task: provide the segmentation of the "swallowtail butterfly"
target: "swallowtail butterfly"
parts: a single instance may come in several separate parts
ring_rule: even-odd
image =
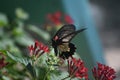
[[[52,46],[54,49],[54,53],[55,51],[56,56],[58,56],[64,59],[66,59],[73,55],[75,51],[76,48],[74,44],[70,42],[75,36],[77,34],[85,30],[86,28],[81,29],[76,31],[75,28],[76,27],[72,24],[66,24],[68,25],[63,25],[56,33],[52,39]]]

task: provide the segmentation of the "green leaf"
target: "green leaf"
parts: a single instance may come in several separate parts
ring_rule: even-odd
[[[21,36],[17,36],[15,39],[17,43],[23,46],[29,46],[29,44],[33,44],[34,41],[33,38],[29,37],[31,36],[29,35],[27,33]]]
[[[27,14],[22,8],[17,8],[15,12],[16,15],[19,19],[26,20],[29,18],[28,12]]]
[[[0,27],[3,27],[7,25],[8,24],[8,20],[5,14],[1,13],[0,14]]]
[[[60,72],[60,74],[58,75],[58,74],[56,75],[56,74],[53,74],[51,75],[51,80],[62,80],[63,78],[66,78],[65,80],[70,80],[70,78],[68,77],[69,74],[68,73],[67,71],[62,71],[62,72]],[[78,79],[78,78],[72,78],[72,80],[81,80],[81,79]],[[66,77],[68,77],[67,79]],[[84,80],[83,78],[82,80]]]
[[[45,31],[41,29],[36,26],[32,25],[30,25],[29,24],[28,29],[34,32],[44,39],[45,40],[47,41],[50,40],[50,36],[49,33],[48,33]]]
[[[10,80],[10,78],[6,76],[2,76],[2,79],[5,80]],[[0,80],[1,80],[1,79],[0,78]]]
[[[14,43],[14,40],[13,40],[9,38],[4,37],[3,40],[0,41],[0,45],[1,43],[0,48],[6,50],[7,50],[11,52],[13,53],[11,54],[14,54],[16,56],[22,56],[21,51],[18,46],[17,47]]]
[[[31,60],[28,58],[17,57],[9,53],[8,51],[4,50],[0,50],[0,52],[1,52],[9,57],[13,60],[17,62],[19,62],[25,65],[26,67],[30,62],[32,65],[32,60]]]
[[[8,52],[7,51],[7,55],[12,59],[17,62],[19,62],[25,65],[26,67],[30,62],[32,65],[32,61],[30,59],[26,58],[22,58],[16,57],[11,54]]]
[[[61,72],[61,74],[59,76],[55,74],[52,74],[51,76],[51,80],[60,80],[68,76],[68,73],[64,71],[65,72]],[[67,80],[67,79],[66,78],[66,80]]]
[[[24,34],[23,31],[24,33],[24,28],[23,30],[24,25],[21,21],[17,21],[17,24],[19,25],[15,26],[15,27],[12,31],[13,35],[16,36],[20,36]]]
[[[29,63],[28,63],[26,67],[30,73],[33,78],[36,78],[36,74],[34,69],[32,65]]]
[[[1,53],[5,55],[7,55],[6,52],[6,50],[0,50],[0,54]]]
[[[49,72],[46,67],[38,67],[36,66],[35,70],[36,68],[36,75],[38,80],[44,80],[44,78],[47,78],[45,80],[50,80],[49,77]]]

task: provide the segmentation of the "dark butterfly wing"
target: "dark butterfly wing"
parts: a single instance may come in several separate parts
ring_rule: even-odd
[[[60,39],[60,41],[65,42],[70,42],[75,36],[77,34],[85,30],[87,28],[82,28],[84,29],[81,29],[77,31],[75,31],[66,35]]]
[[[54,49],[56,56],[58,54],[58,50],[57,49],[58,45],[62,44],[63,42],[64,41],[65,41],[65,38],[64,37],[72,32],[75,32],[75,26],[72,24],[68,24],[66,25],[65,25],[60,28],[52,39],[52,45]],[[69,41],[69,38],[68,38],[66,42]],[[63,41],[62,39],[63,37],[64,39]]]
[[[62,45],[62,47],[66,47],[65,46],[64,44],[63,46],[63,43],[68,43],[68,45],[66,45],[67,46],[70,48],[70,51],[67,50],[69,50],[68,47],[65,51],[64,49],[66,48],[61,49],[60,47],[59,49],[64,50],[60,52],[62,53],[59,55],[59,56],[63,58],[68,58],[68,57],[73,55],[75,51],[76,47],[73,45],[75,44],[69,43],[76,34],[81,32],[85,30],[85,28],[83,29],[81,29],[77,31],[75,31],[75,26],[71,24],[67,24],[69,25],[64,25],[63,27],[59,29],[55,35],[52,40],[52,45],[54,49],[56,56],[58,54],[58,50],[57,51],[58,47],[58,46]]]
[[[68,34],[75,32],[75,26],[72,24],[69,24],[65,25],[57,31],[57,32],[53,38],[55,41],[56,36],[58,37],[57,41],[61,42],[60,41],[68,42],[72,37],[72,34],[71,36],[70,34],[71,37],[67,36]],[[67,37],[65,38],[66,35]],[[62,40],[63,39],[65,40]]]

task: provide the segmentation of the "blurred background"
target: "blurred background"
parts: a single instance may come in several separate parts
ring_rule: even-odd
[[[120,45],[119,41],[120,37],[120,21],[120,1],[116,0],[80,0],[82,1],[76,0],[34,0],[36,1],[30,0],[1,0],[0,5],[0,49],[7,49],[14,53],[18,53],[19,56],[21,56],[20,53],[24,53],[22,54],[25,55],[26,49],[27,46],[33,43],[33,41],[36,40],[43,41],[46,45],[50,39],[49,34],[45,33],[44,32],[46,24],[50,21],[46,21],[46,15],[54,13],[58,11],[62,12],[61,13],[69,15],[73,20],[78,30],[79,29],[83,26],[87,27],[87,30],[72,41],[78,44],[79,42],[81,46],[77,45],[81,51],[77,50],[81,57],[86,63],[86,65],[87,65],[91,66],[88,68],[91,68],[95,63],[97,61],[104,63],[112,67],[117,71],[117,76],[119,77],[115,80],[119,80],[120,76],[120,61],[119,63],[120,57]],[[42,34],[46,34],[44,36],[40,35]]]
[[[90,0],[91,9],[93,17],[95,21],[96,25],[100,38],[102,42],[102,44],[104,51],[104,55],[105,53],[104,57],[106,61],[107,64],[114,68],[115,68],[115,69],[118,73],[118,77],[119,75],[118,79],[115,80],[119,80],[120,78],[120,62],[119,64],[120,56],[120,42],[119,44],[120,32],[119,34],[120,30],[120,26],[119,28],[120,22],[119,24],[120,20],[119,15],[120,10],[119,9],[120,5],[120,1],[114,0]]]

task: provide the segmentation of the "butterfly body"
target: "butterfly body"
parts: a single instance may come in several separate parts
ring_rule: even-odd
[[[85,28],[77,31],[75,31],[75,26],[72,24],[67,24],[69,25],[65,25],[61,28],[60,28],[52,39],[52,45],[54,49],[55,54],[60,56],[61,57],[65,59],[65,58],[69,58],[68,57],[73,55],[75,51],[76,47],[75,48],[74,44],[70,43],[70,42],[72,39],[76,34],[85,30]]]

